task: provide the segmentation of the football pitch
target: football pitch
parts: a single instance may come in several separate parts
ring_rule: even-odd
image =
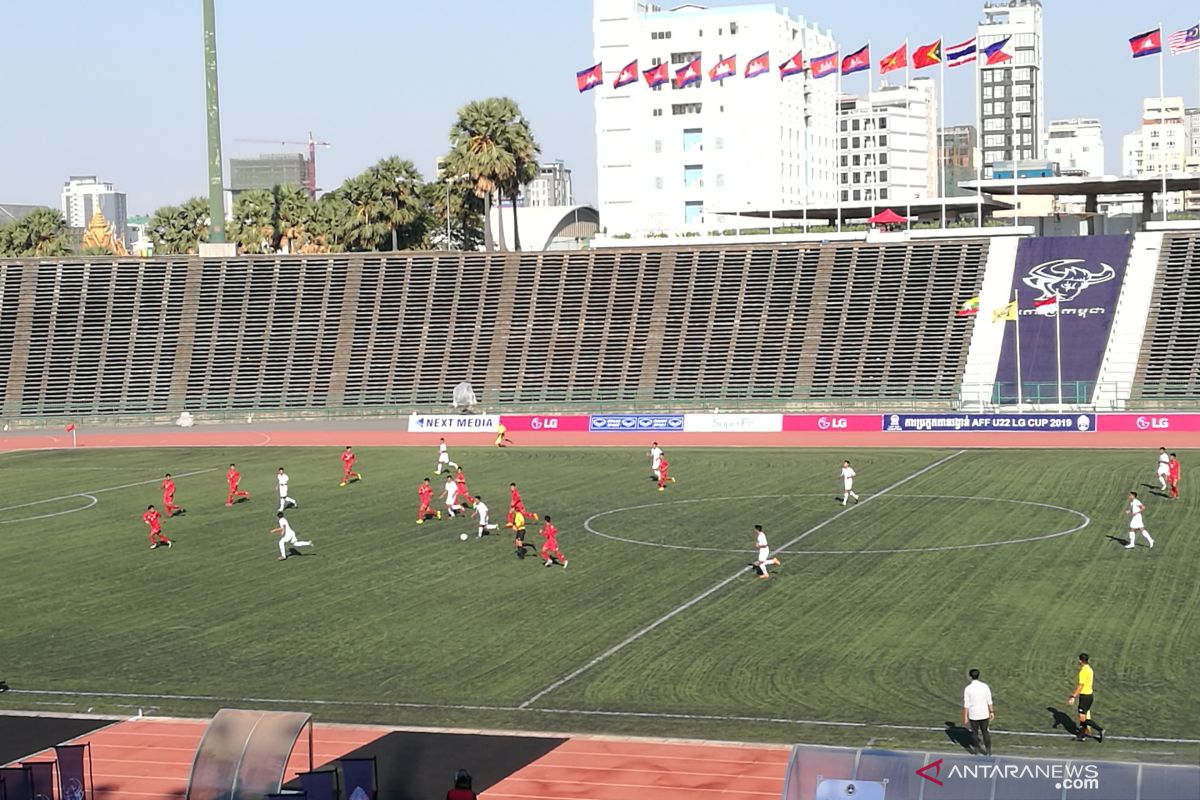
[[[285,448],[37,451],[0,455],[0,677],[11,685],[0,710],[206,716],[222,706],[303,709],[323,720],[951,750],[968,668],[980,668],[995,697],[997,753],[1196,763],[1200,755],[1200,703],[1193,670],[1200,637],[1196,496],[1171,501],[1152,492],[1155,453],[1138,451],[711,449],[669,450],[676,483],[657,492],[645,454],[635,448],[464,448],[450,450],[502,528],[479,540],[470,519],[415,524],[417,483],[429,475],[437,492],[436,449],[356,447],[364,480],[341,488],[340,448]],[[516,558],[504,521],[510,482],[516,482],[530,511],[554,516],[569,569]],[[1105,744],[1075,744],[1060,726],[1081,650],[1097,669],[1095,718],[1110,731]],[[300,538],[314,541],[299,557],[277,561],[275,469],[285,465],[298,506],[287,515]],[[173,472],[185,515],[163,521],[174,548],[150,550],[141,514],[149,503],[162,506],[159,480]],[[1139,490],[1156,547],[1124,548],[1126,493]],[[765,581],[752,574],[753,524],[763,525],[783,564]],[[252,499],[226,508],[224,471],[235,460]],[[838,466],[851,458],[862,502],[842,507]],[[536,523],[526,540],[540,547]]]

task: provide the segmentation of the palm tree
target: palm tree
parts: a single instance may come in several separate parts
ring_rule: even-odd
[[[233,220],[229,229],[230,237],[236,242],[243,252],[256,253],[268,253],[273,251],[276,237],[275,218],[275,200],[270,191],[264,190],[251,190],[240,193],[236,198],[233,207]]]
[[[475,194],[484,200],[484,234],[486,249],[493,250],[495,238],[492,233],[490,214],[493,194],[516,176],[516,157],[504,146],[509,139],[508,126],[519,123],[520,113],[515,102],[507,98],[490,98],[482,101],[474,101],[462,107],[450,132],[451,150],[445,165],[454,174],[467,174],[471,176]],[[503,250],[503,217],[499,215],[500,245]]]
[[[426,236],[421,246],[431,249],[439,245],[445,248],[472,251],[478,250],[483,243],[484,235],[483,202],[475,193],[473,187],[466,186],[463,181],[456,179],[447,169],[440,180],[425,184],[421,191],[424,207]]]
[[[381,200],[378,211],[380,220],[390,233],[392,251],[398,250],[398,230],[406,229],[406,245],[414,244],[414,229],[421,217],[422,209],[420,191],[422,184],[421,176],[412,162],[393,156],[382,160],[368,171]],[[420,241],[421,235],[418,231],[415,236],[416,241]]]
[[[306,190],[296,185],[284,185],[273,188],[273,203],[277,233],[279,238],[278,249],[284,253],[299,253],[306,245],[308,234],[307,228],[312,216],[312,203]]]
[[[72,249],[66,229],[66,222],[58,210],[46,208],[38,208],[15,223],[13,234],[13,245],[20,249],[20,256],[49,257],[68,255]]]
[[[346,249],[345,240],[345,233],[352,210],[350,203],[337,192],[330,192],[323,195],[312,207],[312,215],[310,221],[310,246],[312,252],[342,252]]]
[[[206,198],[193,197],[180,206],[166,206],[159,209],[153,214],[149,227],[156,254],[193,254],[197,252],[199,243],[207,240],[209,217],[208,202]]]
[[[337,191],[339,195],[347,201],[349,213],[345,226],[345,242],[348,249],[359,251],[376,250],[387,230],[387,224],[380,221],[383,212],[384,200],[379,182],[368,171],[347,179]]]
[[[514,101],[512,107],[516,114],[503,130],[502,146],[514,156],[514,171],[512,177],[503,184],[504,191],[512,201],[514,236],[514,250],[521,250],[517,211],[520,189],[539,176],[539,165],[540,147],[534,138],[527,119],[520,115],[519,110]]]

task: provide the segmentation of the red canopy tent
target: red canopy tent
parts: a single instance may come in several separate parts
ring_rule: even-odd
[[[885,209],[868,219],[868,223],[873,225],[896,224],[903,224],[907,222],[907,218],[898,214],[890,209]]]

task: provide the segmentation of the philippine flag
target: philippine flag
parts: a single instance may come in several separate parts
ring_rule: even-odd
[[[736,63],[736,56],[732,56],[721,60],[710,69],[708,74],[710,81],[716,82],[720,82],[728,78],[736,76],[737,72]]]
[[[648,86],[652,88],[666,84],[670,80],[667,63],[663,62],[644,71],[642,74]]]
[[[1058,299],[1057,295],[1052,295],[1046,298],[1038,299],[1034,301],[1034,308],[1035,314],[1046,316],[1055,315],[1058,310]]]
[[[701,66],[701,59],[697,58],[675,71],[674,83],[676,88],[682,88],[692,84],[700,83],[702,81]]]
[[[812,78],[817,79],[836,73],[838,69],[839,59],[839,54],[836,52],[810,60],[810,73]]]
[[[614,90],[637,82],[639,78],[638,60],[634,60],[622,69],[615,80],[613,86]]]
[[[744,78],[751,78],[756,77],[769,71],[769,54],[765,52],[762,54],[752,59],[747,63],[744,74]]]
[[[1005,50],[1011,41],[1011,35],[995,42],[983,48],[984,62],[983,66],[996,66],[1012,60],[1013,55]]]
[[[805,70],[802,51],[798,51],[795,55],[781,63],[779,68],[781,79],[797,74],[801,73]],[[836,60],[836,54],[833,54],[833,59]],[[820,77],[815,74],[814,77]]]
[[[870,69],[870,58],[869,45],[864,45],[862,48],[848,55],[842,60],[841,73],[844,76]]]
[[[599,63],[591,67],[577,72],[576,78],[578,91],[582,93],[593,89],[600,85],[603,81],[602,72],[602,64]]]
[[[1129,41],[1133,57],[1138,58],[1158,54],[1162,52],[1162,42],[1161,29],[1156,29],[1139,35],[1131,37]]]

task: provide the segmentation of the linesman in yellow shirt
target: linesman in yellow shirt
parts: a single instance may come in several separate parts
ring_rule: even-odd
[[[1095,738],[1097,742],[1103,742],[1104,736],[1104,728],[1091,719],[1091,709],[1094,698],[1094,673],[1089,661],[1088,653],[1079,653],[1079,666],[1077,684],[1072,694],[1067,701],[1068,705],[1077,704],[1079,726],[1075,741],[1083,741],[1088,738]],[[1096,730],[1096,736],[1088,736],[1088,728]]]

